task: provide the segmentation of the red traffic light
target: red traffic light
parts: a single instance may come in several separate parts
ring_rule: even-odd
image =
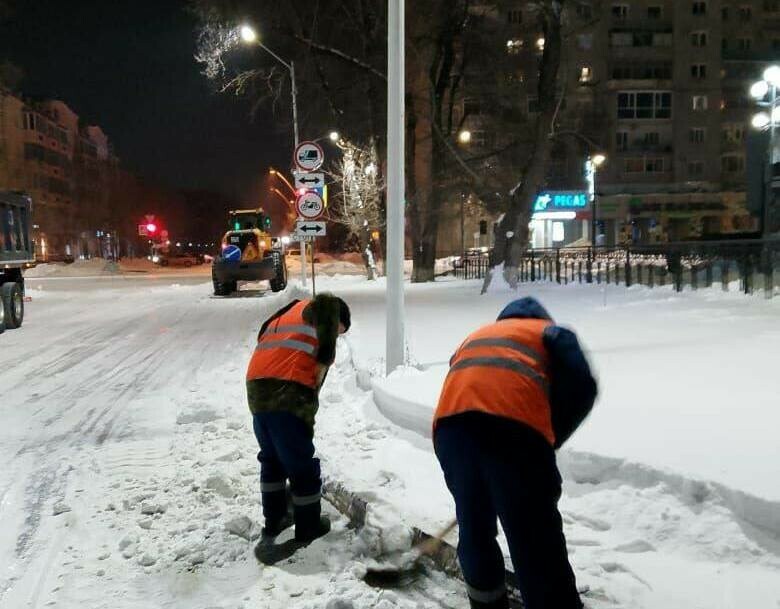
[[[149,234],[153,234],[157,232],[157,228],[156,224],[152,223],[149,223],[146,225],[146,229]]]

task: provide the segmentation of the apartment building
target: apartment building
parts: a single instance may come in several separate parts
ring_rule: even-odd
[[[33,198],[33,221],[37,255],[41,260],[105,255],[111,248],[111,220],[110,199],[113,185],[118,177],[118,162],[107,137],[99,127],[83,125],[77,114],[63,102],[54,100],[37,103],[27,102],[8,92],[0,91],[0,189],[26,191]]]
[[[757,109],[749,94],[750,84],[760,78],[766,66],[780,59],[780,0],[571,0],[564,10],[563,58],[559,78],[560,111],[555,126],[559,134],[547,177],[548,190],[585,190],[584,165],[589,154],[603,153],[607,160],[595,174],[597,232],[606,244],[668,241],[745,235],[758,230],[757,200],[748,201],[748,141],[751,136],[750,119]],[[515,86],[517,106],[526,111],[530,124],[537,108],[537,63],[545,42],[528,2],[486,3],[488,16],[503,27],[504,38],[495,42],[505,47],[509,62],[501,67]],[[465,123],[473,130],[469,146],[476,151],[500,144],[501,126],[482,116],[477,123]],[[586,209],[566,227],[565,242],[588,242],[592,209]],[[478,104],[465,91],[463,103]],[[457,222],[457,205],[453,203],[452,222]],[[759,163],[765,151],[758,150]]]

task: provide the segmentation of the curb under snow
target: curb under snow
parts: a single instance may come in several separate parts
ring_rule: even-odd
[[[597,484],[608,480],[621,482],[639,488],[647,488],[660,484],[666,485],[674,496],[687,505],[696,506],[708,501],[721,505],[733,513],[738,520],[762,530],[775,537],[780,537],[780,501],[767,500],[713,481],[699,480],[647,465],[626,460],[587,452],[564,449],[558,452],[559,467],[564,478],[579,483],[590,483]],[[397,426],[414,432],[427,439],[431,438],[430,406],[392,394],[381,379],[373,378],[370,383],[374,402],[382,415]]]

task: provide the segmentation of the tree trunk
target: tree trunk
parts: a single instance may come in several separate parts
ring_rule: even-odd
[[[536,124],[534,144],[518,185],[510,198],[509,207],[497,229],[494,253],[494,265],[504,264],[503,275],[510,286],[516,287],[518,280],[518,265],[528,244],[529,224],[533,202],[545,180],[545,172],[550,160],[553,143],[551,137],[558,105],[557,84],[561,58],[561,19],[562,1],[552,0],[545,3],[542,16],[545,45],[539,68],[538,96],[540,104],[540,113]],[[494,271],[492,268],[483,285],[483,293],[487,290]]]

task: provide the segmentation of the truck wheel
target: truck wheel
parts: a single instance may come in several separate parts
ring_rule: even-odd
[[[2,299],[2,304],[4,311],[4,324],[5,328],[12,329],[20,327],[23,323],[24,311],[24,302],[22,289],[19,283],[15,282],[9,282],[2,285],[1,291]]]
[[[280,253],[273,252],[275,276],[270,281],[270,287],[273,292],[279,292],[285,289],[287,285],[286,267],[284,263],[284,259]]]

